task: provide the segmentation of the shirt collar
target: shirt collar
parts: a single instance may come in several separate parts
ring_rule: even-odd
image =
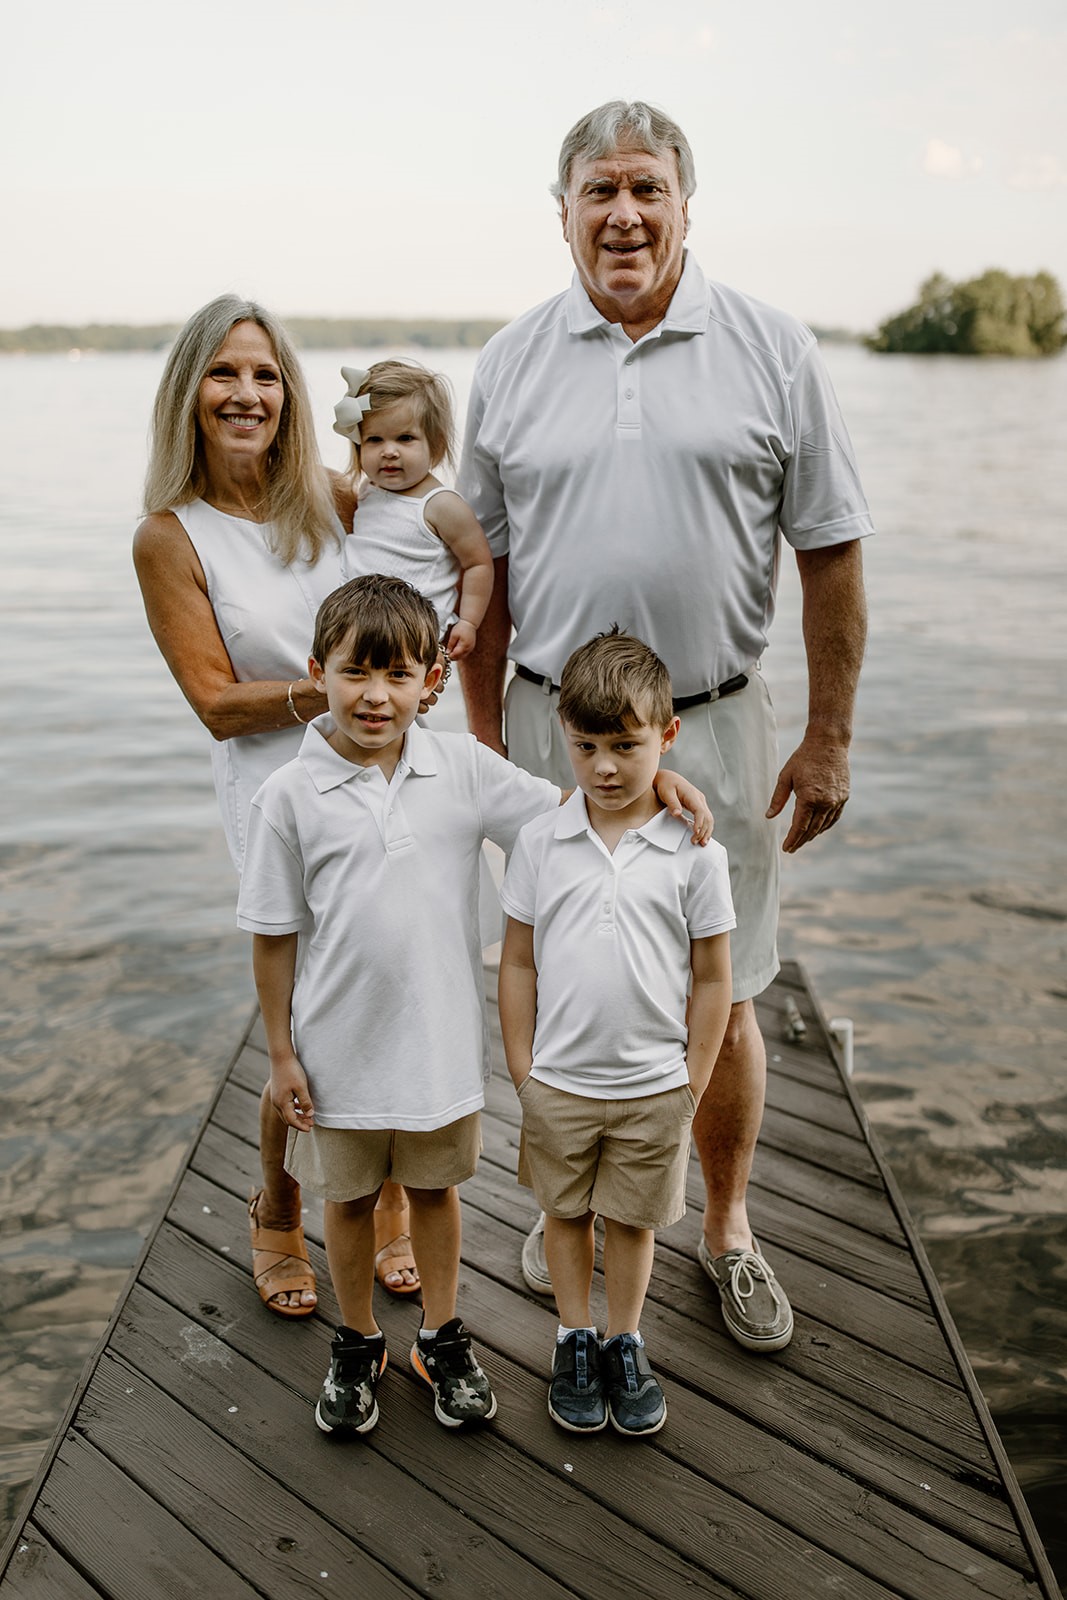
[[[324,793],[378,769],[365,767],[341,757],[328,743],[326,737],[336,729],[332,716],[327,712],[309,722],[297,756],[307,771],[318,792]],[[436,774],[437,766],[431,737],[414,723],[407,731],[403,752],[395,773],[403,776],[410,772],[417,776],[430,776]]]
[[[668,853],[675,853],[689,833],[689,824],[672,816],[664,809],[638,828],[631,831]],[[577,788],[557,812],[554,829],[555,837],[561,840],[594,833],[589,821],[584,792]]]
[[[710,288],[699,266],[687,249],[684,254],[682,272],[663,321],[651,332],[657,335],[664,330],[695,334],[706,332],[710,305]],[[600,327],[613,327],[592,304],[576,269],[568,293],[566,312],[568,331],[573,334],[583,334]]]

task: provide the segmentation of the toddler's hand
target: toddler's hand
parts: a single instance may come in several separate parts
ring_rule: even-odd
[[[458,619],[453,625],[450,631],[447,646],[449,657],[454,660],[462,659],[472,653],[475,647],[477,636],[477,629],[473,624]]]

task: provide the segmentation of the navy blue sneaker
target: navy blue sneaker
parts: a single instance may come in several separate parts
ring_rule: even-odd
[[[622,1434],[634,1436],[655,1433],[662,1427],[666,1419],[666,1398],[650,1367],[645,1348],[632,1333],[622,1333],[604,1341],[601,1351],[601,1369],[611,1423]]]
[[[378,1382],[388,1363],[384,1335],[368,1337],[342,1325],[337,1330],[331,1344],[331,1364],[315,1409],[315,1419],[319,1428],[326,1433],[340,1432],[368,1433],[376,1424],[379,1417],[376,1394]]]
[[[474,1356],[470,1336],[459,1318],[454,1318],[441,1327],[432,1339],[417,1337],[410,1356],[412,1368],[433,1390],[435,1415],[443,1425],[452,1428],[490,1420],[496,1413],[497,1401],[486,1376]]]
[[[595,1332],[587,1329],[576,1329],[555,1345],[548,1397],[549,1416],[563,1428],[576,1433],[590,1433],[599,1431],[607,1425],[608,1413],[601,1376],[600,1346]]]

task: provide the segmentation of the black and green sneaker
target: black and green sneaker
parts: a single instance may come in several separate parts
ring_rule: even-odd
[[[331,1363],[315,1408],[315,1419],[319,1428],[326,1433],[342,1432],[367,1433],[375,1426],[379,1418],[376,1391],[379,1380],[388,1363],[384,1335],[366,1336],[342,1325],[337,1330],[331,1344]]]
[[[446,1322],[432,1338],[417,1337],[411,1351],[411,1362],[414,1372],[433,1389],[435,1415],[444,1426],[453,1428],[487,1421],[496,1414],[497,1402],[488,1379],[474,1357],[470,1336],[459,1318]]]

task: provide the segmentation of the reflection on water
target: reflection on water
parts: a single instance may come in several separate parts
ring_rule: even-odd
[[[858,1082],[1055,1561],[1067,1573],[1059,1529],[1067,1428],[1067,1100],[1063,1083],[1067,893],[1063,870],[1065,748],[1062,507],[1067,503],[1067,364],[886,360],[837,349],[828,352],[881,534],[866,547],[873,630],[859,708],[854,797],[838,830],[786,863],[782,950],[806,964],[826,1012],[855,1020]],[[6,580],[0,646],[0,730],[7,750],[2,831],[0,1150],[2,1313],[0,1484],[11,1517],[170,1183],[252,999],[245,941],[233,931],[234,883],[216,823],[205,740],[160,663],[141,617],[128,555],[157,357],[130,356],[69,364],[49,358],[0,362],[0,537]],[[765,660],[787,747],[804,709],[797,592],[787,560],[773,647]],[[57,474],[44,422],[59,386],[86,421]],[[330,417],[338,357],[314,354],[307,363],[318,415]],[[445,359],[463,398],[473,358],[460,352]],[[323,432],[324,453],[337,462],[341,442]]]

